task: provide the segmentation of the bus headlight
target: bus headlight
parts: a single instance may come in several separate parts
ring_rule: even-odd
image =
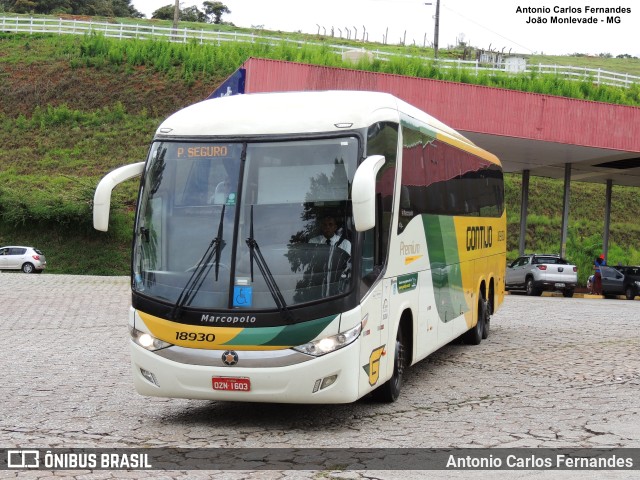
[[[315,356],[321,356],[344,347],[354,342],[360,334],[362,330],[362,324],[360,323],[353,328],[335,335],[316,340],[293,348],[295,350],[307,354]]]
[[[171,346],[172,344],[163,341],[154,337],[148,333],[138,330],[133,327],[129,328],[132,340],[138,345],[147,350],[152,351],[158,350],[164,348]]]

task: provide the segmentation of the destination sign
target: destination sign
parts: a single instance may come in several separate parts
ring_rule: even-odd
[[[179,147],[176,150],[178,158],[211,158],[228,157],[231,150],[228,145],[197,145],[199,146]]]

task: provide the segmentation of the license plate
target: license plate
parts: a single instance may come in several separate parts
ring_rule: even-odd
[[[565,283],[555,283],[555,287],[559,288],[564,287],[565,287]]]
[[[250,391],[250,379],[245,377],[212,377],[212,386],[214,390],[225,391]]]

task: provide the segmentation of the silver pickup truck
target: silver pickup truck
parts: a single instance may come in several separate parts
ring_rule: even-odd
[[[519,257],[506,267],[505,290],[524,290],[527,295],[541,295],[542,291],[561,291],[565,297],[572,297],[577,284],[577,267],[558,255],[552,254],[530,254]]]

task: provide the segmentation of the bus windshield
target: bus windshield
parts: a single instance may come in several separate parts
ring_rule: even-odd
[[[285,309],[291,306],[345,293],[351,288],[352,225],[349,193],[358,158],[358,140],[354,137],[251,143],[154,142],[144,175],[135,230],[133,269],[133,291],[177,306],[204,309]]]

